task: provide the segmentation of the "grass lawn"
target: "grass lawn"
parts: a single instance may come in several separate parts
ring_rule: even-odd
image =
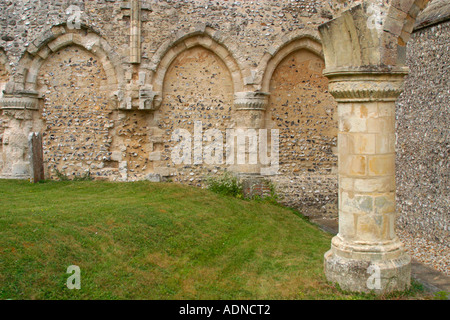
[[[322,231],[291,210],[262,201],[249,201],[218,195],[206,190],[173,184],[156,184],[147,182],[117,183],[83,181],[75,182],[47,182],[34,185],[26,181],[0,180],[0,299],[267,299],[374,299],[373,295],[360,295],[343,292],[327,282],[323,273],[323,255],[330,247],[331,235]],[[65,284],[69,276],[66,272],[69,265],[78,265],[81,271],[81,290],[69,290]],[[426,293],[416,284],[410,292],[384,297],[390,299],[425,297]]]

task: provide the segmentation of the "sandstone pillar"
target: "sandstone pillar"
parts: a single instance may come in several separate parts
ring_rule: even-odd
[[[131,0],[130,5],[131,12],[130,31],[130,63],[135,64],[139,64],[141,61],[141,9],[140,0]]]
[[[2,141],[3,146],[1,155],[3,164],[2,172],[0,172],[0,176],[4,178],[15,179],[26,179],[30,178],[31,169],[30,164],[28,142],[28,138],[38,117],[38,101],[37,94],[29,92],[22,92],[11,95],[6,93],[0,101],[0,107],[3,111],[4,131]]]
[[[234,160],[234,171],[247,175],[260,175],[261,171],[261,165],[258,158],[259,133],[259,129],[264,128],[264,117],[265,111],[268,105],[268,94],[259,92],[239,92],[235,94],[236,126],[234,133],[236,134],[236,144],[234,149],[236,157]],[[245,143],[245,160],[243,157],[239,158],[243,153],[239,154],[244,147],[243,143]],[[227,159],[229,158],[227,154]]]
[[[325,272],[329,281],[338,283],[344,290],[381,293],[407,289],[410,285],[410,258],[405,252],[395,232],[396,209],[395,192],[395,102],[402,91],[404,78],[409,69],[405,66],[405,45],[418,14],[427,4],[428,0],[394,0],[382,5],[373,1],[364,1],[343,12],[337,17],[319,27],[326,64],[324,75],[330,79],[329,90],[338,103],[339,134],[338,138],[339,196],[339,234],[332,239],[331,250],[325,254]]]
[[[260,92],[247,92],[239,92],[235,94],[236,124],[236,128],[234,128],[235,139],[236,143],[232,148],[227,147],[227,163],[231,157],[234,157],[232,170],[239,175],[244,187],[244,196],[251,197],[256,195],[263,196],[267,192],[263,175],[261,171],[262,167],[259,155],[260,139],[259,130],[264,128],[265,111],[268,105],[269,94]],[[228,152],[234,150],[234,155]],[[226,141],[229,142],[229,136]],[[241,152],[245,149],[245,153]]]
[[[339,127],[338,146],[339,168],[339,234],[332,239],[331,250],[325,254],[325,273],[330,282],[337,283],[345,290],[365,292],[374,291],[379,293],[407,289],[410,284],[410,260],[395,232],[396,207],[395,196],[395,101],[402,91],[403,79],[407,72],[404,67],[389,72],[351,71],[330,71],[324,74],[330,79],[329,90],[338,102],[338,115]]]

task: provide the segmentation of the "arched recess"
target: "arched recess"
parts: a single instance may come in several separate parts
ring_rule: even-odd
[[[279,193],[283,195],[287,205],[299,208],[308,216],[325,216],[336,210],[337,204],[337,181],[336,177],[337,165],[337,159],[335,154],[337,145],[337,124],[336,119],[337,105],[333,98],[328,92],[328,79],[322,74],[325,64],[320,43],[309,37],[303,37],[283,45],[268,62],[262,84],[263,92],[270,92],[269,104],[266,110],[266,124],[268,128],[279,130],[280,143],[279,158],[279,174],[275,179]]]
[[[212,52],[223,61],[223,62],[227,67],[232,77],[234,93],[242,91],[244,86],[243,81],[242,71],[232,53],[223,45],[218,42],[206,32],[198,33],[188,34],[178,39],[171,44],[164,46],[163,50],[159,50],[153,59],[155,64],[157,65],[152,83],[154,92],[162,92],[164,80],[169,67],[178,56],[185,51],[195,47],[202,47]]]
[[[269,92],[270,83],[273,74],[278,65],[289,55],[294,52],[303,49],[308,50],[315,54],[323,59],[324,55],[323,54],[322,46],[318,38],[312,35],[302,35],[292,39],[288,42],[279,47],[275,52],[267,53],[260,64],[260,69],[264,70],[261,83],[263,93],[264,92]]]
[[[116,101],[115,93],[123,86],[124,77],[119,58],[103,37],[84,26],[80,29],[70,29],[63,25],[57,25],[31,43],[27,51],[21,59],[19,69],[14,80],[14,91],[19,95],[23,93],[40,98],[38,112],[34,112],[32,130],[43,134],[44,159],[47,178],[56,178],[59,172],[71,176],[82,176],[89,172],[94,176],[113,180],[118,174],[118,163],[109,161],[115,139]]]
[[[178,55],[174,56],[166,70],[162,89],[163,95],[162,104],[159,110],[155,112],[156,125],[162,134],[162,140],[155,144],[155,152],[161,157],[153,162],[154,172],[163,176],[171,175],[173,180],[177,182],[195,185],[201,185],[207,175],[220,171],[225,165],[224,149],[225,145],[226,129],[233,127],[234,115],[233,107],[235,82],[228,64],[217,54],[203,45],[193,45],[180,51]],[[186,147],[192,151],[189,155],[182,159],[173,154],[172,150],[178,150],[181,146],[180,142],[172,135],[177,132],[189,133],[191,140]],[[217,142],[217,147],[210,158],[206,158],[206,149],[213,141]],[[210,141],[205,141],[203,137],[210,133],[215,135],[210,137]]]
[[[45,32],[33,42],[29,45],[28,49],[22,57],[19,63],[20,68],[15,77],[15,90],[18,91],[24,90],[28,92],[36,92],[36,86],[37,76],[42,65],[51,55],[68,46],[74,45],[79,46],[95,55],[99,60],[107,76],[107,83],[109,88],[112,92],[124,86],[124,71],[121,65],[120,57],[115,52],[105,39],[85,25],[82,25],[80,29],[70,29],[65,24],[54,26],[46,32]]]
[[[107,75],[99,59],[91,52],[78,45],[69,45],[53,53],[42,65],[38,74],[36,88],[41,95],[42,101],[39,111],[39,120],[35,119],[34,130],[43,133],[43,146],[44,160],[47,177],[57,178],[60,173],[69,177],[84,176],[88,171],[94,177],[100,177],[105,178],[118,176],[118,162],[115,167],[110,164],[109,157],[112,143],[115,139],[115,121],[116,114],[114,106],[111,102],[107,81]]]

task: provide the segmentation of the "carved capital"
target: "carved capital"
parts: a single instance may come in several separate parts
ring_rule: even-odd
[[[356,72],[352,71],[326,72],[323,74],[329,78],[329,91],[338,102],[367,102],[374,101],[395,102],[402,92],[404,88],[404,79],[407,74],[407,70],[403,69],[397,71],[378,73],[374,72]]]
[[[260,110],[265,111],[268,105],[269,101],[269,93],[259,92],[237,92],[235,96],[234,104],[237,110]]]
[[[150,89],[141,89],[139,95],[139,109],[142,110],[150,110],[154,111],[159,109],[161,105],[162,101],[162,99],[161,94],[155,92]]]
[[[39,101],[38,94],[33,92],[20,92],[22,93],[10,94],[12,95],[5,94],[3,98],[0,101],[0,109],[7,110],[39,110]]]

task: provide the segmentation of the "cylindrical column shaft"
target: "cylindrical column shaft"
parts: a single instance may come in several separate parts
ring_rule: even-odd
[[[339,128],[338,145],[339,189],[339,234],[332,239],[331,250],[325,254],[325,272],[329,281],[338,283],[343,289],[353,291],[375,291],[380,293],[406,289],[410,284],[410,260],[395,232],[396,207],[395,200],[395,101],[401,92],[405,73],[402,69],[397,73],[378,73],[347,71],[341,71],[326,75],[330,78],[330,92],[338,102],[338,118]]]

